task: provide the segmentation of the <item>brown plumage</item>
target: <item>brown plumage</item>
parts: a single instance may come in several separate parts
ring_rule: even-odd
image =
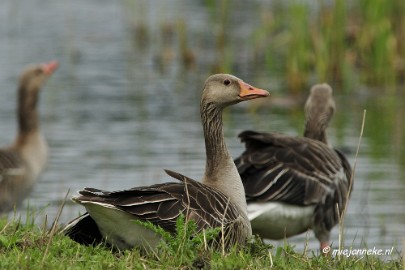
[[[246,232],[251,229],[246,224],[245,219],[241,217],[240,211],[232,204],[227,196],[215,189],[177,173],[169,171],[165,171],[171,176],[181,181],[134,188],[127,190],[109,192],[91,188],[86,188],[80,192],[80,196],[73,200],[85,205],[87,201],[94,203],[98,203],[106,207],[110,206],[118,209],[130,215],[128,218],[137,219],[150,222],[163,228],[170,233],[176,233],[176,220],[182,214],[186,217],[195,221],[197,226],[200,230],[204,228],[211,228],[224,226],[225,230],[225,246],[237,244],[243,245],[247,237]],[[68,235],[74,240],[80,243],[87,244],[96,244],[102,241],[102,236],[98,229],[87,229],[83,232],[77,225],[68,231]],[[156,240],[140,241],[136,244],[126,239],[130,238],[123,235],[118,236],[110,236],[111,242],[106,241],[115,245],[119,248],[131,248],[134,246],[141,246],[154,245]],[[80,218],[80,222],[91,222],[93,219],[88,213]],[[216,242],[221,245],[221,237]],[[122,233],[127,235],[127,231],[123,229]],[[142,235],[137,236],[141,239]]]
[[[325,83],[313,87],[305,105],[306,120],[304,133],[305,137],[296,137],[275,133],[268,133],[249,131],[242,132],[239,136],[246,146],[244,153],[234,161],[240,174],[245,188],[248,205],[248,212],[252,225],[253,232],[270,239],[278,239],[301,233],[312,228],[322,247],[329,245],[330,231],[337,224],[349,197],[351,186],[351,167],[347,160],[341,152],[327,145],[326,129],[335,110],[331,87]]]
[[[8,147],[0,149],[0,214],[9,212],[18,205],[28,196],[45,165],[47,160],[47,145],[45,140],[40,131],[39,120],[37,109],[38,98],[40,89],[43,84],[56,69],[58,65],[56,61],[44,64],[28,66],[21,75],[18,90],[18,106],[17,110],[18,122],[18,133],[14,143]]]
[[[171,233],[175,233],[176,220],[180,214],[184,214],[186,220],[191,219],[195,221],[199,231],[205,228],[223,227],[223,244],[220,237],[216,242],[227,247],[235,245],[244,245],[246,241],[251,235],[251,228],[247,215],[244,189],[239,175],[225,144],[222,132],[222,110],[226,107],[244,100],[267,96],[269,92],[250,86],[232,75],[222,74],[209,76],[205,84],[201,102],[201,114],[206,145],[206,151],[207,159],[205,173],[201,183],[175,172],[165,171],[172,177],[180,181],[134,188],[127,190],[111,192],[90,188],[79,191],[79,196],[72,199],[86,207],[87,213],[72,222],[65,228],[64,232],[75,241],[84,244],[96,244],[104,240],[108,243],[121,249],[137,246],[143,248],[155,248],[160,238],[156,234],[133,222],[133,220],[149,221]]]

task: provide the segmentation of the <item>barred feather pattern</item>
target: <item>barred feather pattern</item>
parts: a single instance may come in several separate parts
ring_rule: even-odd
[[[79,196],[72,199],[79,203],[83,203],[87,201],[103,203],[119,209],[134,216],[134,218],[143,221],[148,221],[157,226],[158,226],[171,233],[176,233],[176,220],[182,214],[188,219],[193,219],[197,225],[198,231],[208,228],[223,227],[224,237],[224,243],[226,247],[232,246],[236,244],[244,245],[247,237],[246,234],[247,229],[245,223],[238,210],[234,205],[229,203],[229,198],[219,191],[173,171],[165,170],[169,175],[181,181],[179,182],[171,182],[142,187],[138,187],[126,190],[110,192],[92,188],[86,188],[79,192]],[[98,244],[102,239],[95,222],[90,220],[90,216],[85,213],[75,225],[70,227],[65,233],[70,237],[76,241],[83,244]],[[220,234],[217,243],[222,244],[222,234]],[[94,232],[94,236],[90,236],[90,232]],[[83,230],[87,230],[84,234]]]
[[[301,206],[316,205],[314,216],[314,225],[328,231],[338,223],[339,216],[342,212],[348,198],[351,176],[351,167],[344,155],[338,151],[321,142],[302,137],[293,137],[277,133],[262,133],[251,131],[244,131],[239,136],[246,146],[246,150],[234,161],[237,167],[242,179],[245,188],[247,201],[276,201]]]

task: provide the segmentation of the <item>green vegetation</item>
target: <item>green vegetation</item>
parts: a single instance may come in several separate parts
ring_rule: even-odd
[[[262,3],[252,7],[254,18],[262,18],[253,27],[251,39],[241,42],[232,24],[237,13],[232,9],[230,0],[207,0],[203,2],[208,15],[211,34],[204,38],[204,44],[197,45],[198,41],[202,42],[201,37],[194,33],[187,34],[189,28],[181,15],[175,22],[163,19],[160,40],[161,45],[157,52],[160,65],[169,65],[177,56],[185,70],[195,68],[207,54],[197,49],[209,47],[215,57],[208,68],[212,73],[221,72],[233,73],[238,63],[238,52],[240,48],[248,46],[252,58],[246,60],[252,63],[258,73],[265,73],[264,76],[277,77],[280,83],[294,95],[306,91],[314,83],[325,81],[333,85],[337,85],[347,91],[352,91],[353,86],[363,85],[384,90],[385,93],[392,94],[402,90],[405,80],[405,38],[405,2],[401,0],[368,0],[350,1],[340,0],[328,1],[276,0],[269,3]],[[134,28],[134,40],[142,43],[143,47],[149,43],[150,29],[145,23],[144,12],[145,6],[136,0],[128,0],[126,5],[131,12],[129,21]],[[178,52],[172,48],[175,42],[177,36]],[[171,39],[166,39],[168,32]]]
[[[384,86],[385,90],[391,92],[399,85],[403,84],[405,72],[405,51],[403,42],[405,30],[405,20],[402,15],[405,11],[405,2],[400,0],[385,1],[381,0],[347,2],[343,0],[325,1],[320,0],[315,6],[309,1],[289,1],[287,6],[281,1],[275,1],[264,13],[262,26],[257,30],[256,47],[262,50],[256,53],[260,55],[264,54],[269,69],[273,68],[275,58],[282,64],[276,68],[284,71],[286,86],[293,92],[308,88],[311,78],[316,77],[316,81],[327,81],[333,84],[340,84],[347,87],[351,84],[359,83],[371,86]],[[358,77],[353,76],[358,73]]]
[[[392,94],[399,86],[403,86],[405,75],[405,46],[402,41],[405,37],[405,2],[401,0],[384,1],[380,0],[363,0],[351,2],[340,0],[329,1],[321,0],[316,2],[295,0],[286,1],[276,0],[267,5],[263,4],[257,6],[257,11],[261,18],[261,22],[255,30],[253,44],[248,44],[254,48],[255,61],[260,63],[264,61],[268,75],[281,74],[281,80],[293,95],[300,93],[315,82],[326,81],[334,85],[340,85],[347,91],[351,86],[361,84],[369,86],[382,88],[387,92]],[[215,26],[222,30],[217,32],[215,48],[221,52],[217,61],[217,70],[222,71],[232,72],[231,59],[230,54],[223,53],[230,50],[230,27],[228,21],[230,9],[222,8],[228,6],[228,1],[224,0],[217,2],[206,0],[206,6],[212,15]],[[226,15],[220,12],[224,10],[228,11]]]
[[[287,245],[282,247],[273,247],[264,243],[258,239],[243,249],[239,250],[235,248],[229,251],[213,250],[208,244],[219,230],[212,230],[199,234],[195,234],[195,224],[191,223],[184,224],[184,220],[178,220],[178,236],[173,236],[163,233],[164,241],[156,252],[142,252],[137,249],[119,252],[102,245],[96,247],[79,245],[60,233],[53,234],[52,232],[40,228],[32,222],[23,224],[18,220],[8,221],[3,218],[0,222],[0,269],[271,269],[403,269],[403,259],[396,259],[384,261],[375,256],[328,257],[318,256],[314,253],[308,256],[294,251],[293,247]],[[162,233],[159,229],[155,231]]]

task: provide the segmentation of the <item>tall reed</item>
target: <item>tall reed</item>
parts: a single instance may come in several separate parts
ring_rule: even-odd
[[[288,88],[290,92],[296,94],[303,91],[312,83],[326,81],[334,85],[341,85],[343,89],[350,89],[353,84],[361,84],[381,88],[388,93],[399,90],[398,85],[403,85],[405,78],[405,44],[401,41],[405,39],[405,2],[401,0],[386,1],[382,0],[363,0],[352,2],[341,0],[328,1],[320,0],[316,4],[303,1],[291,1],[287,4],[273,0],[271,8],[263,11],[265,15],[263,23],[255,33],[256,39],[256,48],[264,51],[266,64],[269,69],[281,68]],[[275,67],[277,61],[284,64]]]

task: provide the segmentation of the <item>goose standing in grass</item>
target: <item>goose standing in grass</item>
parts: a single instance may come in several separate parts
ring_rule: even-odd
[[[39,119],[37,107],[40,89],[44,83],[53,73],[57,69],[58,65],[57,61],[53,61],[48,63],[30,66],[21,74],[18,90],[18,106],[17,110],[18,124],[18,133],[14,143],[8,147],[0,149],[0,214],[9,212],[21,203],[29,194],[47,162],[48,150],[46,142],[40,130]]]
[[[239,136],[246,146],[245,151],[235,161],[244,185],[248,204],[248,216],[251,221],[253,233],[265,238],[277,240],[299,234],[312,228],[320,244],[321,251],[328,250],[331,229],[338,223],[346,205],[352,188],[351,167],[344,155],[327,144],[326,129],[335,111],[335,103],[332,96],[332,88],[326,84],[319,84],[312,87],[305,106],[306,119],[304,137],[294,137],[277,133],[266,133],[250,131],[244,131]]]
[[[236,167],[224,141],[222,126],[222,112],[225,107],[247,100],[268,96],[269,92],[251,86],[231,75],[223,74],[211,75],[206,81],[202,95],[200,110],[205,140],[206,152],[206,160],[205,173],[200,183],[180,174],[170,171],[166,171],[170,176],[180,181],[133,188],[128,190],[110,192],[91,188],[84,188],[73,200],[86,208],[87,213],[72,221],[64,230],[69,237],[82,244],[96,244],[104,240],[108,243],[120,249],[131,248],[135,246],[147,249],[156,247],[160,239],[154,232],[134,222],[134,220],[147,221],[159,226],[170,233],[176,233],[176,220],[182,213],[187,220],[191,219],[195,221],[199,231],[205,228],[223,227],[222,244],[227,247],[235,245],[244,245],[246,241],[251,235],[251,227],[247,215],[247,208],[244,189]]]

